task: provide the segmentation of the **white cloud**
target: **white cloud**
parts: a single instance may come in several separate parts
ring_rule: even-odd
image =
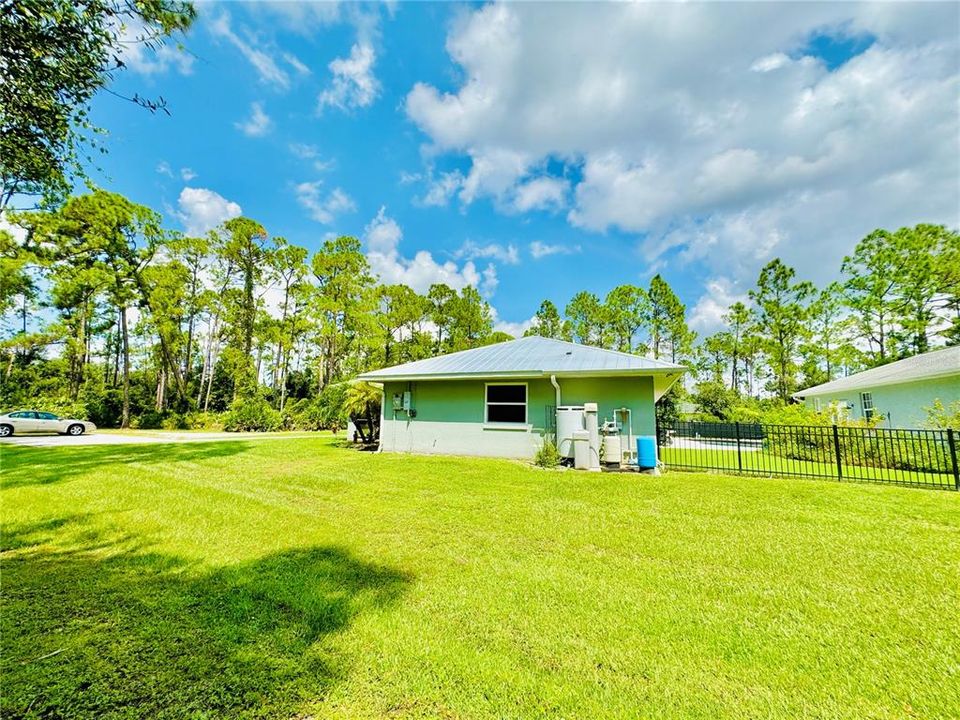
[[[426,194],[419,200],[420,204],[427,206],[446,206],[455,193],[463,186],[464,179],[462,175],[459,171],[455,170],[454,171],[441,173],[438,178],[430,180],[428,185]]]
[[[261,82],[282,90],[288,89],[290,85],[290,78],[288,73],[282,69],[274,57],[262,48],[262,42],[257,38],[247,33],[248,38],[242,38],[232,29],[230,15],[224,12],[209,22],[210,30],[215,37],[225,39],[237,49],[255,69]]]
[[[251,112],[250,116],[247,120],[235,123],[235,127],[249,137],[259,137],[268,133],[272,126],[272,120],[263,109],[262,103],[254,101],[251,105]]]
[[[756,72],[769,72],[780,68],[786,65],[790,62],[790,58],[785,54],[781,52],[776,52],[758,59],[751,65],[750,69]]]
[[[504,332],[516,338],[522,337],[526,331],[535,324],[535,316],[519,322],[513,322],[500,319],[496,308],[491,308],[494,321],[494,331]]]
[[[282,55],[283,60],[292,67],[299,73],[302,75],[309,75],[311,72],[310,68],[306,65],[297,57],[291,53],[285,51]]]
[[[569,188],[569,183],[561,179],[550,177],[538,177],[517,186],[515,190],[515,197],[513,201],[513,206],[517,211],[522,212],[537,209],[546,209],[552,207],[562,207],[565,203],[565,198]]]
[[[190,75],[193,69],[194,56],[171,41],[161,42],[162,34],[159,29],[126,20],[120,27],[119,37],[120,43],[120,59],[131,71],[144,75],[156,75],[165,73],[172,68],[182,75]]]
[[[432,198],[439,202],[456,194],[464,205],[488,196],[503,213],[565,208],[570,224],[597,233],[612,228],[646,237],[641,248],[649,260],[703,263],[711,275],[750,280],[773,254],[789,259],[805,277],[835,273],[841,256],[871,229],[927,221],[960,224],[960,115],[955,104],[960,82],[960,8],[955,4],[865,3],[748,4],[735,9],[716,3],[593,4],[491,3],[465,14],[452,27],[445,47],[463,77],[451,92],[418,82],[406,96],[405,111],[428,137],[429,163],[444,152],[471,163],[458,188],[454,178],[440,178]],[[875,39],[872,45],[836,68],[810,53],[810,39],[817,35]]]
[[[341,4],[336,0],[324,0],[309,2],[274,2],[254,3],[250,5],[250,10],[254,12],[270,13],[287,30],[310,36],[321,28],[337,23],[342,19]]]
[[[535,240],[530,243],[529,250],[531,255],[535,260],[554,255],[567,255],[580,253],[582,249],[580,245],[570,245],[550,244]]]
[[[339,187],[335,188],[324,197],[321,191],[322,181],[304,182],[296,185],[295,192],[298,203],[307,210],[311,218],[316,221],[325,224],[331,224],[339,214],[355,211],[356,207],[354,201]]]
[[[181,179],[185,182],[189,182],[194,179],[198,176],[196,172],[192,169],[188,167],[181,167],[180,172]]]
[[[419,250],[411,259],[400,254],[399,246],[403,236],[401,228],[395,220],[386,215],[386,207],[381,207],[376,217],[366,226],[364,236],[367,246],[367,255],[372,269],[383,284],[405,284],[421,294],[427,292],[431,284],[442,283],[458,290],[469,285],[476,287],[486,296],[493,294],[498,282],[495,267],[490,263],[483,270],[479,270],[473,261],[467,261],[461,267],[452,261],[438,263],[429,251]]]
[[[376,54],[371,43],[365,42],[357,42],[352,47],[349,57],[333,59],[328,66],[333,76],[330,86],[319,95],[318,102],[318,110],[322,111],[325,107],[332,106],[344,110],[367,107],[375,100],[379,93],[380,85],[372,72],[376,59]]]
[[[210,189],[185,187],[181,192],[178,199],[178,209],[174,212],[184,227],[185,234],[192,236],[202,236],[228,219],[240,216],[242,212],[241,206],[235,202],[228,200]]]
[[[516,265],[520,261],[518,249],[512,244],[504,245],[496,243],[481,245],[469,239],[453,254],[454,258],[471,260],[480,259],[493,259],[505,264]]]
[[[724,328],[723,316],[727,313],[730,306],[736,302],[742,302],[748,305],[748,296],[746,292],[739,290],[730,279],[723,277],[713,277],[706,282],[706,290],[691,310],[689,323],[690,327],[704,335],[713,333]]]
[[[321,158],[319,148],[314,145],[302,143],[289,143],[288,148],[292,154],[301,160],[310,161],[314,169],[318,172],[326,172],[333,168],[336,163],[332,160],[325,160]]]
[[[161,161],[156,165],[155,171],[159,174],[172,178],[174,177],[173,172],[169,163],[165,161]]]

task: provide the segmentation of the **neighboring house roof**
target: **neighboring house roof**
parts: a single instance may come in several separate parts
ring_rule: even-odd
[[[408,363],[361,374],[358,379],[371,381],[517,377],[522,378],[549,376],[572,376],[649,375],[674,374],[678,377],[686,368],[680,365],[601,348],[536,336],[531,336]]]
[[[848,391],[866,390],[872,387],[905,383],[955,376],[960,377],[960,345],[928,352],[858,373],[794,393],[794,398],[802,398],[810,396],[836,395]]]

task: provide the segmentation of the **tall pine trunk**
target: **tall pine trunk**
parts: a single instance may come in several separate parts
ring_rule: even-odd
[[[122,406],[121,427],[125,429],[129,427],[130,405],[130,364],[129,337],[127,319],[127,310],[126,306],[121,306],[120,313],[122,342],[123,372]]]

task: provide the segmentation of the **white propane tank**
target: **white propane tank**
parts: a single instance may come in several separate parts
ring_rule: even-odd
[[[573,435],[575,431],[584,430],[584,406],[558,406],[557,411],[557,447],[561,457],[572,459],[574,456]]]

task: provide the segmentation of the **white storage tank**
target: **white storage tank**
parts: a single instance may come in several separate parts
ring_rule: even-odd
[[[584,429],[584,406],[558,406],[556,422],[557,430],[557,445],[560,456],[566,458],[574,458],[573,433]]]

